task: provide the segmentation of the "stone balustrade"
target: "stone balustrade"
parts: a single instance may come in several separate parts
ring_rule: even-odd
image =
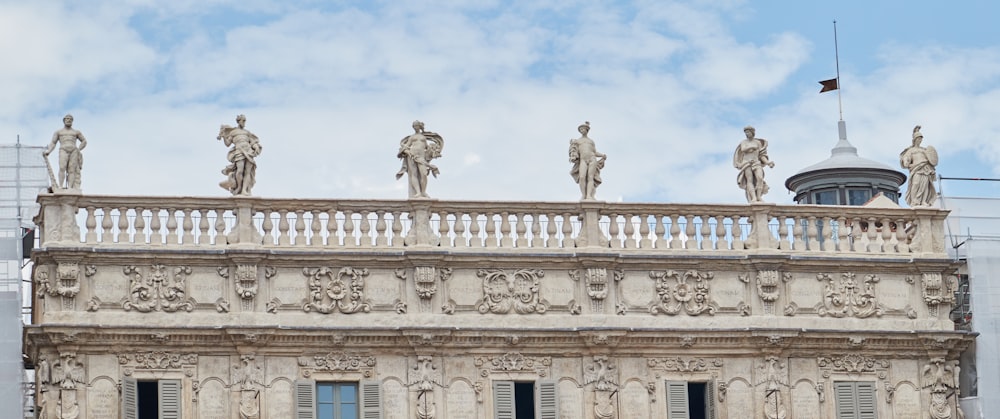
[[[437,246],[458,251],[471,248],[554,250],[597,248],[642,252],[697,251],[701,252],[752,251],[837,254],[935,254],[944,258],[944,218],[948,212],[936,209],[892,209],[859,207],[762,204],[732,205],[581,202],[522,202],[402,200],[300,200],[241,197],[223,198],[93,196],[58,194],[39,196],[42,209],[38,221],[42,247],[147,245],[154,246],[259,246],[283,248],[390,248]]]

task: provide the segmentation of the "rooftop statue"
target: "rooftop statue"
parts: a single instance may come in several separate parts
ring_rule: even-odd
[[[57,144],[59,145],[59,175],[57,179],[53,179],[54,187],[58,189],[80,189],[81,182],[80,178],[83,160],[82,151],[87,146],[87,141],[80,131],[72,128],[74,117],[68,113],[63,119],[64,127],[53,134],[51,142],[47,150],[43,152],[48,167],[48,155],[53,151]],[[49,165],[50,176],[52,171]],[[79,147],[76,145],[79,139]]]
[[[429,198],[426,192],[429,174],[437,177],[439,170],[436,166],[429,163],[434,159],[440,157],[444,144],[443,138],[438,134],[424,130],[424,123],[420,121],[414,121],[412,125],[415,133],[401,139],[397,157],[401,159],[402,165],[400,169],[396,174],[396,179],[401,178],[404,174],[408,174],[409,198]]]
[[[573,165],[570,174],[580,187],[581,193],[581,200],[594,200],[596,189],[602,182],[599,171],[604,167],[607,156],[597,151],[594,141],[587,136],[590,129],[590,124],[588,120],[579,126],[578,130],[581,134],[580,138],[570,140],[569,160]]]
[[[237,128],[226,125],[221,125],[217,140],[223,140],[226,146],[232,146],[227,155],[230,164],[221,172],[228,177],[225,181],[220,182],[220,186],[229,191],[234,195],[247,196],[251,195],[251,190],[255,183],[255,177],[256,165],[255,158],[260,155],[262,148],[257,136],[245,129],[246,118],[243,114],[236,116]]]
[[[931,206],[934,202],[937,196],[933,183],[936,176],[935,168],[938,163],[938,154],[933,146],[921,147],[923,136],[920,130],[922,126],[918,125],[913,129],[911,146],[903,150],[900,155],[900,165],[904,168],[909,170],[909,184],[905,198],[908,205],[912,207]]]
[[[755,137],[755,127],[747,126],[743,129],[746,136],[737,147],[734,153],[733,161],[734,167],[738,169],[737,184],[745,190],[747,201],[751,203],[763,202],[762,198],[768,191],[768,187],[764,179],[764,166],[774,167],[774,163],[770,161],[767,152],[768,142],[764,139]]]

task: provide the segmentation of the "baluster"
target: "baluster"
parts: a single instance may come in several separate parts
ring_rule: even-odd
[[[193,222],[191,218],[191,214],[192,210],[189,208],[185,208],[181,210],[183,219],[181,223],[182,230],[181,239],[181,244],[192,244],[194,240],[193,229]]]
[[[876,225],[876,218],[872,217],[868,217],[868,229],[867,234],[868,242],[867,251],[870,253],[881,253],[881,247],[878,241],[878,229]]]
[[[101,242],[106,243],[112,243],[118,241],[112,235],[112,229],[114,225],[112,218],[111,211],[111,207],[103,207],[102,210],[102,227]]]
[[[509,220],[509,212],[501,212],[500,239],[500,246],[503,248],[509,248],[513,247],[514,242],[511,236],[511,226]]]
[[[901,219],[897,219],[895,226],[896,226],[895,231],[897,243],[896,245],[898,253],[910,253],[910,248],[907,239],[905,219]]]
[[[322,211],[314,210],[310,212],[311,220],[311,224],[310,228],[311,234],[310,241],[309,243],[311,247],[321,247],[325,244],[323,243],[322,230],[322,221],[320,215]]]
[[[835,252],[835,243],[833,237],[833,231],[832,218],[828,216],[821,217],[820,229],[822,234],[822,240],[821,244],[823,252]]]
[[[269,209],[262,210],[263,214],[262,228],[264,231],[262,242],[264,246],[271,246],[275,244],[273,231],[274,227],[273,223],[272,218],[274,211]]]
[[[516,221],[515,229],[516,243],[516,247],[521,248],[528,246],[527,229],[525,222],[526,213],[522,212],[515,213]]]
[[[495,214],[491,212],[487,212],[486,217],[485,230],[486,234],[486,238],[485,247],[490,248],[498,246],[498,239],[496,235],[496,227],[494,218]]]
[[[404,238],[402,235],[402,213],[397,211],[392,212],[393,221],[391,230],[393,235],[391,243],[392,247],[402,247],[404,244]]]
[[[680,249],[684,246],[680,238],[680,233],[679,214],[671,214],[670,217],[671,222],[670,231],[671,237],[669,245],[669,248],[674,249]]]
[[[336,247],[340,245],[340,239],[338,231],[338,224],[337,215],[338,211],[335,209],[329,209],[327,212],[327,222],[326,226],[327,234],[326,247]]]
[[[283,209],[278,210],[279,216],[279,222],[278,227],[279,233],[278,242],[279,246],[287,246],[291,244],[291,241],[288,233],[289,229],[288,211]]]
[[[225,232],[227,228],[227,224],[225,218],[225,214],[227,210],[223,209],[217,209],[216,212],[216,245],[224,245],[228,244],[228,238]]]
[[[685,248],[690,249],[698,249],[698,243],[696,237],[695,238],[696,228],[694,219],[694,215],[690,214],[686,216],[685,227]]]
[[[820,244],[818,240],[818,231],[817,227],[816,216],[810,216],[806,219],[808,220],[806,225],[807,245],[806,250],[811,251],[820,251]]]
[[[650,232],[649,221],[649,215],[641,215],[639,218],[639,231],[640,237],[639,244],[639,248],[647,249],[652,247],[652,242],[649,236]]]
[[[802,220],[796,217],[793,217],[792,242],[792,249],[796,250],[803,251],[807,250],[806,243],[807,243],[803,234],[803,225]]]
[[[863,242],[863,231],[860,217],[855,217],[851,219],[853,225],[851,234],[853,246],[853,251],[858,253],[863,252],[867,249]]]
[[[564,213],[562,217],[563,248],[576,248],[576,243],[573,237],[573,228],[570,213]]]
[[[454,242],[454,246],[462,248],[468,247],[468,243],[467,239],[465,235],[465,231],[464,214],[459,211],[455,211],[454,214],[453,231],[455,235]]]
[[[655,223],[654,231],[656,238],[654,244],[655,248],[660,249],[668,248],[669,244],[665,237],[666,231],[663,221],[663,215],[655,215],[654,213]]]
[[[448,220],[448,215],[447,211],[443,210],[438,213],[439,222],[438,220],[438,232],[439,242],[441,247],[452,247],[452,240],[449,234],[450,230],[450,226]]]
[[[541,232],[540,213],[534,213],[530,215],[532,216],[530,231],[531,229],[531,234],[530,247],[537,248],[545,246],[543,240],[541,236]]]
[[[557,232],[556,213],[548,213],[546,216],[546,236],[545,247],[550,248],[559,248],[559,242]]]
[[[470,215],[471,220],[469,232],[470,232],[470,247],[477,248],[483,246],[482,240],[480,236],[479,216],[477,212],[472,212]]]
[[[117,242],[123,242],[127,243],[131,241],[130,239],[128,230],[129,226],[128,211],[127,207],[120,207],[118,210],[119,214],[118,225],[118,229],[115,235],[114,240]]]
[[[729,248],[729,246],[725,239],[725,235],[726,233],[724,221],[725,217],[720,215],[715,217],[716,222],[715,235],[715,249],[720,249],[724,250]]]
[[[305,228],[304,215],[304,210],[294,210],[295,217],[294,228],[295,235],[291,239],[293,246],[305,246],[306,244]]]
[[[791,250],[791,243],[788,238],[788,228],[787,224],[788,218],[787,216],[781,216],[779,219],[779,226],[778,230],[779,240],[779,249],[784,250]]]
[[[351,247],[357,247],[357,239],[355,236],[355,224],[353,218],[353,212],[349,210],[344,211],[345,216],[344,229],[344,246]]]
[[[849,235],[849,228],[850,228],[847,224],[847,219],[843,216],[839,216],[836,220],[838,228],[836,236],[837,242],[834,248],[836,252],[844,252],[849,250],[849,245],[845,247],[849,242],[847,238]]]
[[[137,207],[135,210],[135,220],[134,225],[135,233],[135,237],[133,241],[137,243],[143,244],[147,243],[147,238],[145,230],[145,224],[144,209],[141,207]]]
[[[360,222],[359,231],[359,246],[362,247],[367,248],[371,247],[372,243],[372,239],[370,233],[371,228],[371,224],[370,220],[368,216],[370,212],[366,210],[362,210],[360,214],[359,224]]]
[[[199,218],[198,229],[198,233],[195,238],[195,244],[201,245],[202,244],[210,244],[209,228],[208,217],[207,215],[208,211],[204,209],[198,209]]]
[[[385,216],[386,212],[383,210],[376,210],[376,223],[375,230],[376,228],[375,247],[387,247],[388,243],[388,238],[386,233],[387,225],[385,220]]]
[[[700,216],[701,226],[699,234],[699,240],[701,244],[699,248],[703,250],[709,250],[713,249],[713,245],[711,242],[711,227],[709,221],[711,216]]]
[[[734,215],[732,218],[732,225],[731,229],[732,239],[732,246],[733,250],[743,250],[746,248],[745,243],[742,237],[742,227],[740,221],[742,217],[739,215]]]
[[[170,245],[173,244],[177,244],[178,240],[177,230],[178,224],[176,218],[176,208],[167,208],[167,218],[166,227],[167,231],[166,240],[166,244]]]
[[[881,222],[882,224],[882,245],[883,243],[882,251],[885,253],[892,253],[897,252],[891,241],[893,237],[893,233],[890,227],[890,220],[887,218],[883,218]]]
[[[150,245],[162,245],[161,223],[160,214],[160,208],[151,208],[151,218],[150,227],[151,231],[150,238]]]
[[[610,246],[611,248],[618,249],[622,248],[621,238],[620,240],[619,233],[618,214],[612,212],[609,216],[609,228],[608,230]]]
[[[624,232],[623,245],[624,248],[634,248],[638,246],[635,236],[635,227],[633,219],[634,215],[629,213],[624,215],[623,220],[624,227],[623,232]]]
[[[85,222],[86,231],[85,238],[85,243],[97,243],[96,220],[96,207],[90,206],[87,209],[87,216]]]

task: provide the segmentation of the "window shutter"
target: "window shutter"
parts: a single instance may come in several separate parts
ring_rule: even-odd
[[[297,380],[294,385],[295,415],[295,419],[315,419],[315,406],[316,402],[315,387],[315,381],[309,380]]]
[[[514,419],[515,406],[514,393],[514,383],[510,381],[493,381],[493,394],[494,416],[497,419]]]
[[[717,419],[716,406],[716,382],[713,380],[706,382],[705,400],[704,400],[706,412],[706,419]]]
[[[856,382],[856,396],[858,411],[857,417],[860,419],[876,419],[877,415],[876,400],[876,388],[874,382]]]
[[[668,419],[689,419],[687,382],[681,381],[666,381]]]
[[[182,395],[181,380],[160,380],[158,383],[158,389],[159,419],[181,419],[182,415],[182,405],[181,401]]]
[[[559,419],[558,398],[558,390],[556,381],[542,381],[537,384],[538,390],[538,406],[537,410],[539,419]]]
[[[361,419],[382,419],[381,386],[381,382],[377,381],[362,381],[360,384],[360,392],[362,407]]]
[[[834,387],[836,410],[836,419],[858,419],[857,413],[857,407],[855,401],[854,382],[834,382]]]
[[[123,419],[138,419],[138,405],[137,384],[137,380],[131,377],[124,377],[122,381],[122,405],[121,410]]]

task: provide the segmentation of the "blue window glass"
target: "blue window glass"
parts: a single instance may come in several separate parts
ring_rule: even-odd
[[[316,383],[316,399],[317,419],[358,419],[358,388],[356,383]]]

